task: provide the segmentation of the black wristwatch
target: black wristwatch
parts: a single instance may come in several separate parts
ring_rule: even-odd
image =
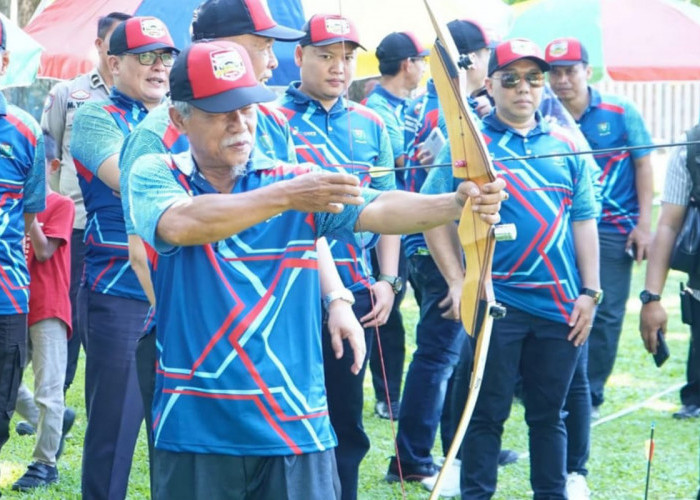
[[[603,298],[603,290],[596,290],[583,287],[580,291],[580,295],[585,295],[591,297],[596,305],[598,305],[602,302]]]
[[[394,294],[398,294],[402,291],[403,287],[403,280],[398,276],[394,276],[382,274],[379,274],[377,278],[378,281],[384,281],[388,282],[391,286]]]
[[[639,297],[642,304],[647,304],[650,302],[656,301],[660,301],[661,297],[660,295],[651,293],[651,292],[645,289],[640,293]]]

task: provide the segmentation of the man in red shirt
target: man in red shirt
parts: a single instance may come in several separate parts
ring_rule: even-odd
[[[75,212],[74,204],[71,199],[52,191],[47,183],[46,209],[38,214],[30,227],[25,249],[30,278],[30,291],[28,323],[30,351],[35,377],[33,402],[28,389],[24,388],[25,398],[18,397],[17,411],[37,426],[37,439],[32,462],[23,476],[13,484],[12,489],[18,491],[28,491],[36,487],[49,485],[58,481],[58,473],[56,463],[63,436],[71,426],[75,415],[71,410],[65,411],[63,390],[67,358],[67,339],[71,333],[71,306],[69,297],[70,277],[70,244]],[[55,141],[48,135],[44,134],[47,170],[58,166]],[[32,413],[38,417],[35,422],[31,417]]]

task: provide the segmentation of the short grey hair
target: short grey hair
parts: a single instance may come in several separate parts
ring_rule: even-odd
[[[192,113],[192,106],[189,102],[185,101],[178,101],[172,100],[171,104],[177,111],[185,119],[189,118]]]

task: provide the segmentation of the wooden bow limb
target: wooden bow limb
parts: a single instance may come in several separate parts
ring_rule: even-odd
[[[496,228],[482,220],[476,212],[472,211],[471,201],[467,200],[459,222],[458,232],[466,263],[465,275],[460,307],[461,319],[467,334],[477,337],[469,394],[452,442],[429,499],[436,499],[439,495],[444,478],[455,458],[472,417],[482,381],[490,341],[493,318],[505,315],[505,309],[496,303],[491,280],[491,267],[497,234]],[[459,53],[445,24],[438,21],[430,0],[423,0],[436,32],[437,39],[430,56],[431,75],[435,85],[445,118],[453,163],[453,174],[455,178],[470,180],[481,186],[497,178],[483,137],[474,119],[466,107],[466,100],[462,92],[467,74],[457,64]]]

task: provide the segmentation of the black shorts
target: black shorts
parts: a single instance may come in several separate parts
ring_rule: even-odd
[[[322,452],[298,455],[265,457],[251,456],[244,457],[227,455],[209,454],[179,453],[156,449],[154,457],[154,499],[169,500],[192,500],[196,499],[211,500],[331,500],[340,498],[340,484],[337,473],[334,449]]]

